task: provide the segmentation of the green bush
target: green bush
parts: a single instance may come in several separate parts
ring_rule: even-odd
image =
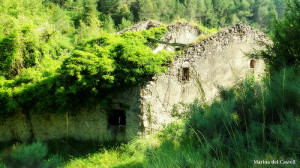
[[[0,113],[8,115],[14,113],[17,109],[22,108],[27,111],[43,112],[48,111],[48,112],[63,111],[67,108],[77,107],[78,103],[82,105],[88,101],[98,97],[105,98],[107,94],[111,93],[114,91],[138,85],[142,85],[149,80],[154,75],[165,71],[167,66],[172,60],[173,53],[162,51],[154,54],[151,49],[147,47],[148,42],[148,38],[161,38],[168,30],[164,27],[150,29],[146,31],[125,33],[121,35],[111,34],[104,33],[97,38],[88,41],[77,46],[73,54],[62,61],[53,59],[44,59],[42,67],[28,67],[22,71],[22,75],[15,77],[14,80],[8,80],[2,76],[0,79],[0,104],[1,106]]]
[[[7,156],[4,157],[3,162],[6,167],[13,168],[21,168],[19,167],[26,168],[41,168],[39,167],[48,168],[53,168],[57,167],[61,164],[62,160],[58,155],[54,155],[50,157],[47,160],[46,158],[48,151],[47,146],[40,142],[38,141],[28,145],[22,144],[23,145],[18,144],[12,147],[11,151],[8,152]]]

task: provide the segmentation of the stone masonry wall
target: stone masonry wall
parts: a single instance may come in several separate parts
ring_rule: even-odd
[[[151,130],[153,131],[161,129],[164,124],[168,124],[174,120],[171,116],[172,106],[180,102],[190,103],[196,98],[201,98],[201,93],[200,88],[202,87],[205,93],[205,97],[206,101],[211,101],[219,92],[218,87],[228,88],[233,86],[238,82],[244,80],[248,73],[253,73],[257,76],[261,76],[264,72],[265,66],[263,60],[256,60],[255,68],[250,68],[250,60],[244,53],[252,52],[256,49],[263,49],[263,48],[258,41],[270,42],[263,33],[246,25],[238,24],[231,28],[224,29],[215,35],[196,44],[190,46],[183,51],[182,55],[178,55],[173,64],[169,67],[168,72],[162,75],[154,77],[154,80],[149,82],[146,87],[142,89],[142,111],[144,115],[144,123],[146,132]],[[190,81],[186,81],[182,80],[183,68],[189,68]],[[151,117],[151,120],[146,118]]]
[[[49,113],[35,114],[31,114],[27,117],[21,110],[13,116],[5,119],[0,119],[0,142],[5,142],[13,140],[24,141],[30,140],[31,138],[43,140],[47,140],[65,138],[71,138],[82,141],[86,140],[105,141],[113,140],[124,141],[141,134],[143,132],[142,125],[140,107],[140,101],[139,96],[140,92],[140,88],[131,88],[126,91],[115,96],[110,108],[104,108],[98,104],[92,104],[88,107],[79,108],[74,112],[67,112],[64,114]],[[126,118],[126,127],[121,132],[117,129],[110,129],[108,125],[108,113],[114,110],[125,110]]]

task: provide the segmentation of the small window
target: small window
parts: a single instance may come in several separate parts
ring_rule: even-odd
[[[183,68],[182,80],[184,81],[188,81],[189,79],[189,68]]]
[[[250,68],[255,68],[256,59],[255,61],[255,59],[251,59],[250,62]]]
[[[175,50],[176,51],[180,51],[180,47],[176,47]]]
[[[108,120],[108,125],[111,126],[125,126],[126,124],[126,119],[125,110],[115,110],[109,115]]]

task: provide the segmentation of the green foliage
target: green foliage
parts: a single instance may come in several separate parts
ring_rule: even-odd
[[[83,104],[82,100],[88,97],[103,96],[110,92],[109,89],[140,84],[151,78],[155,74],[164,71],[172,56],[168,53],[162,52],[155,54],[147,47],[149,38],[160,38],[166,33],[166,28],[160,28],[138,33],[129,33],[122,35],[108,34],[104,32],[113,32],[115,27],[114,21],[121,25],[117,28],[124,28],[130,26],[132,17],[129,6],[122,4],[115,10],[117,14],[101,13],[97,10],[117,6],[119,1],[111,2],[91,0],[46,0],[42,1],[32,0],[28,1],[24,0],[16,1],[2,0],[0,8],[0,22],[2,26],[0,30],[0,96],[1,114],[9,115],[21,107],[26,111],[53,111],[70,107],[76,104]],[[98,19],[103,17],[103,22]],[[69,97],[75,97],[74,101]],[[99,39],[102,44],[98,44]],[[103,5],[100,9],[99,4]]]
[[[179,120],[167,126],[161,131],[146,137],[133,140],[126,144],[111,148],[107,147],[99,149],[99,151],[83,157],[74,157],[66,163],[65,167],[158,167],[180,167],[255,167],[253,160],[263,160],[267,161],[278,160],[296,160],[297,165],[299,158],[300,140],[298,134],[300,130],[299,117],[300,103],[299,74],[296,74],[293,68],[284,69],[280,72],[267,77],[261,82],[255,80],[253,76],[249,76],[246,80],[238,85],[234,88],[220,91],[221,98],[212,102],[210,105],[204,104],[197,100],[191,104],[180,104],[186,111],[176,114],[177,118],[181,116],[183,120]],[[285,167],[295,167],[296,165],[285,165]]]
[[[285,69],[280,73],[276,74],[272,77],[265,80],[262,85],[249,78],[241,85],[235,89],[225,90],[221,93],[223,99],[220,101],[215,101],[208,107],[196,102],[190,106],[191,109],[186,128],[186,135],[192,144],[210,160],[211,157],[222,160],[223,159],[227,160],[236,167],[249,167],[256,156],[264,158],[267,152],[276,158],[282,157],[289,158],[294,158],[299,151],[299,137],[295,135],[300,131],[299,118],[299,114],[300,106],[299,102],[300,98],[300,91],[298,87],[300,84],[300,80],[293,69]]]
[[[297,165],[299,158],[300,140],[298,134],[300,130],[299,118],[300,102],[299,76],[292,67],[275,74],[271,77],[267,77],[261,82],[256,81],[253,76],[249,76],[245,81],[234,88],[221,91],[221,99],[213,101],[210,105],[204,104],[197,100],[193,103],[188,105],[182,104],[186,111],[182,113],[183,120],[172,123],[156,134],[149,136],[151,137],[134,140],[127,144],[118,148],[108,149],[104,149],[94,154],[81,158],[75,158],[68,162],[66,167],[77,167],[81,166],[96,167],[100,165],[104,167],[179,167],[255,167],[253,161],[258,159],[268,161],[277,160],[296,160]],[[296,165],[286,165],[286,167],[295,167]]]
[[[38,167],[53,168],[58,166],[61,165],[62,159],[57,155],[52,156],[47,159],[46,158],[48,152],[47,150],[47,146],[39,141],[38,141],[28,145],[24,144],[20,145],[18,144],[14,146],[13,146],[11,150],[6,152],[6,156],[4,156],[3,161],[4,165],[7,167],[15,168],[22,167],[27,168]]]
[[[49,65],[45,64],[40,69],[31,68],[23,69],[23,74],[13,80],[6,80],[4,77],[0,78],[0,101],[1,108],[0,113],[8,115],[20,108],[31,111],[40,112],[48,111],[48,112],[60,110],[77,106],[98,97],[104,98],[107,94],[122,88],[138,85],[142,85],[154,75],[165,71],[167,65],[172,61],[172,53],[162,51],[158,53],[154,54],[151,49],[147,47],[148,43],[147,38],[160,38],[166,33],[167,29],[163,27],[151,29],[147,31],[126,33],[121,35],[103,33],[99,37],[81,44],[76,49],[70,57],[65,58],[63,62],[51,60]],[[50,68],[51,64],[53,68]]]
[[[126,33],[121,35],[104,34],[98,38],[89,41],[78,47],[78,50],[75,51],[72,57],[66,59],[62,66],[61,73],[66,81],[72,81],[71,79],[67,79],[68,77],[76,79],[75,85],[69,87],[74,88],[86,87],[93,88],[93,91],[107,89],[114,87],[124,87],[139,84],[141,84],[146,81],[152,76],[167,69],[165,67],[171,60],[171,55],[165,52],[161,52],[155,55],[145,44],[148,37],[154,37],[161,38],[166,31],[166,28],[155,28],[148,31]]]
[[[104,15],[112,18],[116,27],[124,28],[124,23],[123,18],[128,22],[132,23],[148,19],[153,19],[168,23],[181,18],[211,27],[222,27],[234,24],[238,22],[244,22],[263,29],[268,32],[267,28],[269,28],[274,17],[282,18],[286,6],[284,0],[277,0],[273,1],[269,0],[210,0],[164,0],[166,1],[158,0],[129,0],[125,1],[117,0],[102,0],[97,2],[94,0],[83,0],[71,1],[73,0],[64,1],[50,0],[71,12],[76,27],[80,25],[80,20],[87,22],[91,16],[94,17],[98,15],[96,9]]]
[[[43,60],[58,60],[62,57],[67,55],[71,51],[73,47],[70,43],[70,38],[63,35],[69,31],[69,21],[59,8],[52,10],[43,7],[40,1],[10,1],[4,0],[1,5],[0,24],[2,25],[0,33],[0,74],[12,80],[17,75],[21,75],[24,69],[39,66],[43,64]],[[47,21],[48,12],[52,14]]]
[[[154,42],[150,39],[160,39],[167,31],[165,27],[151,29],[147,31],[126,33],[121,35],[109,34],[117,29],[123,29],[135,22],[147,19],[155,19],[165,22],[171,22],[182,18],[208,27],[221,27],[241,22],[248,23],[267,31],[273,18],[282,18],[285,10],[285,5],[282,0],[212,0],[130,0],[126,1],[112,0],[41,0],[0,0],[0,116],[10,115],[21,108],[27,112],[55,112],[94,100],[105,98],[110,93],[129,86],[142,85],[155,74],[163,72],[172,60],[172,54],[164,51],[154,54],[149,47]],[[82,158],[74,159],[66,166],[71,167],[106,167],[110,166],[121,167],[253,167],[251,160],[259,158],[267,159],[290,158],[298,158],[300,146],[299,131],[300,92],[299,69],[299,0],[290,0],[287,5],[287,14],[272,27],[272,38],[275,43],[262,53],[270,68],[280,72],[271,75],[260,84],[250,77],[236,88],[221,91],[221,100],[215,101],[210,105],[204,105],[197,101],[190,105],[183,105],[187,110],[182,114],[185,123],[174,123],[158,134],[146,139],[135,140],[127,144],[111,149],[103,149],[98,153]],[[61,159],[56,155],[49,157],[47,146],[38,141],[29,145],[15,145],[1,160],[0,167],[60,167]],[[212,34],[215,30],[199,26],[200,31],[206,35]],[[296,67],[282,69],[285,65]]]
[[[296,66],[299,70],[300,66],[300,43],[299,39],[300,35],[300,2],[296,0],[289,0],[287,6],[287,12],[284,16],[283,20],[277,20],[272,28],[272,39],[274,43],[271,45],[267,45],[267,51],[260,51],[260,56],[265,59],[269,66],[271,70],[277,71],[283,67],[288,66]]]
[[[109,33],[111,33],[115,32],[115,25],[113,19],[112,20],[111,16],[107,16],[104,20],[103,26],[103,30]]]
[[[234,24],[238,22],[247,23],[260,28],[266,31],[270,27],[273,17],[282,16],[285,9],[285,2],[281,0],[272,1],[270,0],[228,0],[186,0],[182,1],[174,0],[164,0],[166,1],[158,0],[130,0],[126,2],[116,0],[112,2],[102,1],[99,2],[100,7],[99,8],[101,12],[112,15],[117,26],[122,23],[123,16],[127,20],[134,22],[150,19],[153,19],[168,23],[180,19],[184,19],[198,23],[208,27],[222,27]]]
[[[133,25],[132,24],[129,20],[127,20],[124,18],[122,18],[122,21],[120,25],[119,26],[119,30],[121,30],[129,27]]]

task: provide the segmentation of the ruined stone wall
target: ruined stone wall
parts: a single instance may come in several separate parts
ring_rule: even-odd
[[[262,60],[256,60],[255,67],[250,69],[250,59],[244,54],[255,50],[263,48],[258,41],[269,42],[264,34],[246,25],[239,24],[231,28],[228,28],[209,38],[191,46],[184,50],[181,55],[176,56],[175,60],[166,73],[156,76],[143,88],[136,87],[130,88],[126,91],[115,95],[111,103],[110,108],[105,108],[98,104],[92,104],[88,107],[83,107],[76,110],[67,112],[61,115],[52,113],[34,114],[25,115],[21,110],[12,117],[4,119],[0,119],[0,142],[15,140],[25,141],[33,138],[37,138],[41,140],[56,139],[69,137],[79,140],[95,140],[99,141],[116,140],[126,140],[138,135],[156,131],[162,128],[164,124],[168,124],[174,120],[171,116],[172,106],[180,102],[190,103],[196,98],[201,98],[202,93],[200,88],[203,88],[206,101],[209,101],[217,95],[219,86],[227,88],[231,87],[239,81],[244,80],[248,73],[253,73],[258,77],[264,72],[265,66]],[[188,24],[179,24],[178,26],[174,25],[169,26],[170,32],[163,38],[170,42],[190,42],[195,39],[198,33],[196,28]],[[118,128],[108,126],[108,114],[115,110],[124,110],[126,115],[126,126]],[[182,68],[188,68],[189,80],[183,80],[184,73]]]
[[[156,130],[161,129],[163,124],[171,123],[174,120],[171,116],[172,106],[180,102],[189,103],[196,98],[201,98],[202,93],[200,88],[203,88],[206,101],[210,101],[217,95],[219,90],[218,87],[230,88],[231,87],[238,82],[244,80],[248,73],[253,73],[257,76],[263,75],[265,67],[263,60],[256,60],[254,68],[250,68],[250,60],[244,53],[252,52],[256,49],[260,49],[264,48],[260,45],[259,41],[269,42],[269,41],[264,34],[246,25],[238,24],[231,28],[227,28],[213,36],[196,44],[190,46],[184,50],[182,55],[178,55],[174,62],[170,67],[167,73],[156,77],[151,81],[147,85],[142,91],[142,111],[144,115],[144,118],[152,118],[143,120],[147,131]],[[188,81],[183,79],[183,68],[188,68],[190,77]]]
[[[201,34],[198,27],[189,23],[181,22],[175,22],[177,23],[167,26],[168,30],[168,31],[165,36],[160,40],[163,41],[171,43],[175,43],[188,44],[198,40],[198,39]],[[152,52],[156,53],[159,51],[164,49],[168,51],[174,51],[175,48],[176,47],[165,44],[159,44],[158,47]]]
[[[167,26],[168,30],[167,34],[162,38],[162,41],[166,41],[172,43],[181,43],[188,44],[197,40],[201,33],[198,27],[189,23],[179,22],[175,22],[177,23]]]
[[[160,39],[159,40],[171,43],[177,43],[188,44],[197,41],[201,33],[198,26],[185,22],[177,22],[175,23],[167,26],[168,31],[165,36]],[[164,25],[160,23],[155,21],[144,21],[136,24],[132,27],[118,32],[118,34],[122,34],[126,32],[136,31],[138,32],[143,30],[147,30],[154,27],[159,27]],[[170,51],[174,51],[175,47],[173,46],[168,45],[164,44],[159,44],[158,47],[152,52],[156,53],[159,51],[164,49]]]
[[[13,140],[26,141],[33,138],[43,140],[47,140],[65,138],[71,138],[84,141],[85,140],[105,141],[112,140],[125,141],[135,136],[139,135],[143,132],[142,125],[140,107],[140,101],[139,97],[140,93],[140,88],[131,88],[124,92],[116,95],[110,107],[103,107],[99,104],[92,104],[88,107],[79,108],[75,111],[70,111],[63,114],[49,113],[41,113],[30,114],[27,117],[21,110],[13,116],[5,119],[4,118],[0,119],[0,142],[5,142]],[[126,118],[126,125],[123,129],[115,128],[110,128],[108,125],[108,114],[114,110],[125,110]]]

